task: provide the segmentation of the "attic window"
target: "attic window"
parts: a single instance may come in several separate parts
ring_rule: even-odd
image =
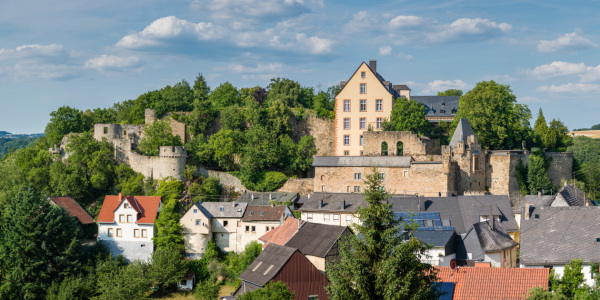
[[[365,78],[366,76],[366,72],[361,72],[361,78]]]
[[[253,215],[253,211],[251,211],[250,213],[251,217]]]
[[[198,211],[199,210],[195,209],[194,208],[193,213],[197,213]]]
[[[219,209],[220,212],[223,212],[224,211],[224,207],[222,206],[220,206]]]
[[[241,206],[240,208],[236,208],[238,209],[235,211],[240,212],[242,211]]]
[[[454,108],[451,110],[452,114],[456,114],[457,110],[458,109]]]
[[[534,217],[534,219],[538,220],[539,218],[539,214],[535,214]]]
[[[261,216],[264,215],[264,212],[261,212]]]
[[[124,208],[128,209],[132,207],[128,204],[130,203],[125,202],[127,203],[124,203]]]
[[[596,242],[599,243],[600,243],[600,238],[596,238]]]

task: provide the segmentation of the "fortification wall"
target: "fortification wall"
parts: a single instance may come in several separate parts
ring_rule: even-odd
[[[290,178],[282,187],[277,190],[279,192],[289,192],[298,193],[303,196],[313,193],[314,189],[314,178]]]
[[[547,152],[545,156],[552,158],[548,170],[548,176],[551,181],[556,187],[560,188],[562,179],[572,179],[573,175],[573,152]]]
[[[238,178],[228,173],[211,170],[208,170],[202,167],[198,167],[196,172],[196,176],[200,176],[218,178],[222,186],[227,188],[232,189],[239,193],[240,192],[249,191],[241,182]]]
[[[363,134],[364,147],[363,145],[363,155],[368,156],[377,156],[381,155],[382,142],[386,142],[388,146],[388,155],[392,156],[401,155],[439,155],[441,151],[439,140],[431,140],[427,138],[421,138],[417,135],[411,132],[405,131],[365,131]],[[403,142],[403,154],[397,154],[397,142]]]
[[[305,116],[300,120],[296,120],[296,118],[292,116],[291,120],[292,126],[292,139],[297,143],[304,135],[312,135],[315,139],[314,143],[317,149],[317,156],[333,156],[335,148],[335,125],[334,120],[327,120],[316,117],[316,113],[309,110],[305,110]]]
[[[137,172],[141,173],[146,177],[157,179],[162,179],[168,177],[183,181],[184,179],[182,175],[185,167],[187,152],[185,147],[176,147],[162,146],[159,151],[159,156],[146,156],[130,151],[127,160],[131,168]]]

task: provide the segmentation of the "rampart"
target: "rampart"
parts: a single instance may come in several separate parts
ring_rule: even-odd
[[[208,170],[202,167],[198,167],[196,172],[196,176],[200,176],[218,178],[222,186],[240,193],[248,190],[241,182],[237,177],[228,173],[211,170]]]
[[[430,139],[426,137],[420,137],[416,134],[406,131],[365,131],[363,134],[364,147],[363,148],[363,155],[368,156],[377,156],[382,155],[382,144],[387,142],[388,152],[388,156],[396,156],[409,155],[413,156],[432,155],[439,155],[441,151],[439,139]],[[403,153],[398,153],[398,142],[402,143],[402,147]]]

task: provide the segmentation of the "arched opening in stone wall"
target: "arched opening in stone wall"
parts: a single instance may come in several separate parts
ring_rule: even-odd
[[[385,142],[382,142],[381,147],[381,155],[383,156],[387,156],[388,154],[388,146],[387,142],[383,141]]]
[[[399,156],[403,156],[403,143],[402,141],[398,141],[396,145],[396,155]]]

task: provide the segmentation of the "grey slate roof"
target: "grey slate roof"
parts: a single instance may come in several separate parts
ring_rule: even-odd
[[[248,203],[248,205],[259,206],[266,206],[270,205],[269,201],[281,202],[285,202],[290,201],[295,202],[298,197],[298,193],[288,192],[248,192],[239,196],[236,200],[236,202],[244,203]]]
[[[482,249],[485,253],[497,252],[512,248],[518,245],[504,230],[498,222],[494,220],[494,225],[496,227],[492,230],[487,222],[481,222],[474,224],[472,228],[476,233],[479,239],[480,244]]]
[[[459,122],[455,131],[449,144],[452,147],[456,147],[457,143],[461,142],[465,143],[468,136],[473,135],[474,135],[474,132],[468,120],[463,118],[459,120]]]
[[[310,211],[333,212],[340,212],[355,213],[358,211],[358,207],[366,207],[367,205],[362,194],[354,193],[330,193],[315,192],[311,196],[298,211]],[[319,201],[323,201],[321,209],[319,207]],[[345,205],[342,211],[342,201]]]
[[[446,255],[450,254],[455,253],[455,239],[456,235],[455,231],[449,230],[417,230],[413,232],[413,236],[419,240],[434,247],[446,247]]]
[[[314,158],[312,166],[317,167],[392,167],[410,167],[412,156],[318,156]]]
[[[421,103],[425,106],[426,112],[426,117],[454,117],[459,107],[459,102],[460,96],[411,96],[411,99]]]
[[[558,191],[556,196],[561,196],[567,202],[569,206],[584,206],[586,202],[589,202],[589,199],[585,196],[584,192],[580,190],[574,185],[565,185]]]
[[[532,216],[529,220],[521,219],[520,254],[521,263],[525,265],[551,265],[568,264],[571,260],[582,258],[584,263],[600,262],[600,244],[597,240],[600,236],[600,208],[595,206],[576,206],[572,207],[542,207],[535,210],[535,214],[539,215],[539,220]]]
[[[524,211],[525,203],[532,205],[537,208],[542,207],[549,207],[554,199],[555,199],[555,195],[540,195],[542,196],[534,195],[526,195],[519,204],[519,205],[515,207],[514,211],[523,213]]]
[[[261,253],[243,273],[239,277],[241,280],[250,282],[258,285],[263,286],[271,280],[283,267],[297,250],[289,247],[277,245],[271,243],[264,248]]]
[[[203,213],[205,210],[208,214],[207,217],[212,218],[242,218],[247,207],[248,203],[226,202],[203,202],[198,205],[201,205],[203,209]]]
[[[285,246],[298,249],[302,254],[315,256],[324,258],[325,256],[340,237],[344,231],[349,230],[347,226],[340,226],[312,223],[308,222],[301,227],[296,233],[285,245]]]

